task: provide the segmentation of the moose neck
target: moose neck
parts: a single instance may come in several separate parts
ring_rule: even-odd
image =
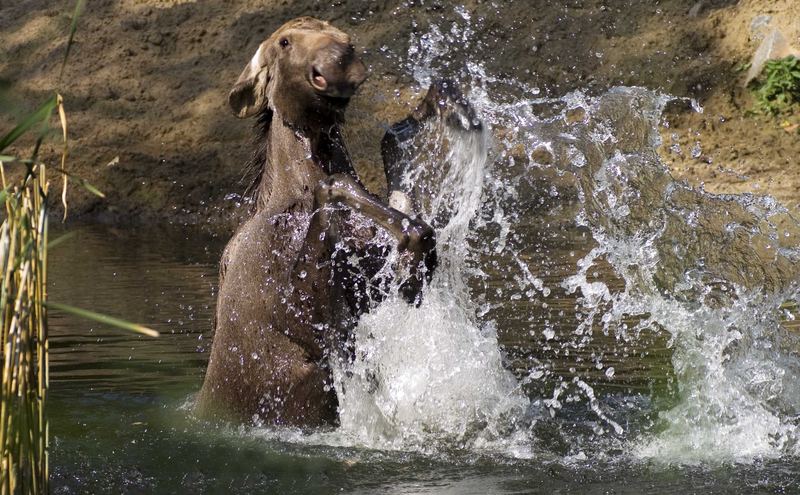
[[[313,192],[318,183],[327,176],[336,173],[346,173],[356,176],[341,133],[341,123],[337,121],[327,125],[315,126],[311,129],[294,127],[284,121],[276,111],[264,138],[267,142],[265,168],[259,187],[257,209],[278,212],[293,210],[310,212],[313,207]]]

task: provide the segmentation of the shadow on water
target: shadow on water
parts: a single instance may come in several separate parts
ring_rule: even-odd
[[[169,230],[150,229],[143,232],[86,226],[70,228],[76,234],[51,252],[53,281],[48,294],[54,300],[113,314],[125,315],[128,320],[148,322],[163,335],[155,340],[133,337],[114,329],[55,312],[51,317],[51,372],[58,382],[53,393],[66,389],[114,390],[127,373],[135,370],[138,379],[127,384],[133,390],[147,390],[158,384],[165,386],[184,375],[191,375],[198,380],[206,360],[197,352],[206,349],[213,315],[213,296],[216,286],[216,267],[221,246],[218,241],[198,235],[190,239]]]

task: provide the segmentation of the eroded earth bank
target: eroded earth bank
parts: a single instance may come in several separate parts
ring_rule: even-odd
[[[765,26],[778,28],[795,44],[800,36],[800,4],[792,0],[681,0],[571,1],[468,0],[458,5],[430,0],[371,2],[362,0],[292,1],[93,0],[81,17],[72,53],[59,87],[64,95],[70,125],[72,170],[108,193],[104,201],[75,188],[70,205],[72,218],[86,216],[107,221],[165,221],[205,225],[216,231],[231,230],[244,209],[238,207],[246,184],[243,166],[251,152],[251,123],[238,121],[227,108],[227,92],[259,43],[285,20],[301,15],[320,16],[352,34],[372,73],[349,109],[347,131],[352,155],[370,187],[379,192],[383,186],[378,143],[388,123],[403,117],[425,89],[415,85],[409,70],[409,45],[433,27],[446,32],[456,25],[468,31],[469,49],[454,48],[450,68],[478,61],[491,77],[509,77],[556,98],[576,89],[593,95],[615,85],[643,86],[697,99],[705,110],[700,114],[678,104],[665,115],[663,156],[676,175],[713,192],[751,192],[772,194],[793,211],[800,200],[799,138],[796,115],[778,119],[753,114],[750,94],[741,87],[744,66],[757,48]],[[0,82],[5,90],[0,105],[7,117],[0,121],[0,131],[7,132],[16,118],[33,109],[57,84],[73,2],[45,0],[0,1]]]

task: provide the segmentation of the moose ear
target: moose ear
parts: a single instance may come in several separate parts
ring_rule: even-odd
[[[264,52],[266,51],[262,45],[242,72],[230,93],[228,98],[229,104],[234,114],[240,118],[247,118],[262,112],[268,106],[267,85],[269,78],[269,64]]]

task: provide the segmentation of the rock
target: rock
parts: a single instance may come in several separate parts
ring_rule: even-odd
[[[764,14],[757,16],[753,18],[750,24],[750,30],[754,40],[762,40],[765,36],[769,30],[772,20],[772,16]]]
[[[751,64],[743,84],[745,87],[761,73],[764,65],[767,61],[792,56],[800,57],[800,50],[790,44],[778,29],[772,29],[766,36],[752,57]]]

